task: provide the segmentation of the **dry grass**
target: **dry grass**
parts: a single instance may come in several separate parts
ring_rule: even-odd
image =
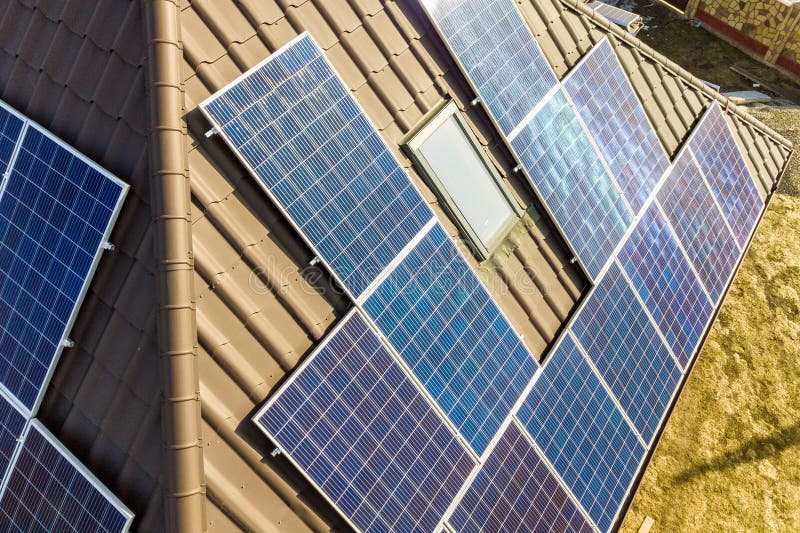
[[[646,516],[655,518],[654,531],[800,531],[800,164],[795,157],[764,219],[668,425],[621,528],[625,532],[636,532]],[[800,107],[785,103],[755,107],[752,113],[800,146]],[[682,64],[680,43],[700,39],[695,33],[691,39],[676,38],[677,30],[696,32],[682,23],[672,23],[674,33],[657,37],[662,43],[671,42],[672,49],[656,46]],[[739,52],[714,58],[709,70],[723,75],[725,65],[742,60]],[[706,35],[716,53],[725,48]]]

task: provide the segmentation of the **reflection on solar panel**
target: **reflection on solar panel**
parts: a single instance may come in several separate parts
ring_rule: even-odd
[[[715,304],[720,300],[722,294],[740,256],[738,247],[704,180],[700,170],[688,151],[684,151],[674,163],[673,169],[657,195],[657,200],[681,243],[686,250],[705,287]]]
[[[613,264],[588,298],[571,329],[602,377],[633,422],[639,433],[647,443],[651,442],[681,376],[681,371],[636,296],[633,289],[616,264]]]
[[[557,84],[557,80],[526,23],[512,0],[493,0],[482,2],[471,0],[423,0],[422,4],[426,8],[433,23],[437,27],[503,132],[508,135],[549,91]]]
[[[633,220],[632,215],[581,125],[578,118],[563,93],[558,91],[510,142],[540,195],[551,211],[592,278],[596,279]]]
[[[201,104],[201,109],[273,199],[289,216],[319,255],[356,299],[433,216],[429,208],[381,137],[309,35],[303,34],[231,85]]]
[[[364,530],[433,531],[474,466],[470,455],[416,387],[358,312],[352,312],[253,419],[342,512],[357,529]]]
[[[109,234],[128,186],[88,161],[35,124],[30,123],[25,131],[4,192],[0,200],[0,380],[30,411],[35,411],[75,314]]]
[[[594,530],[538,454],[516,422],[512,421],[471,484],[448,522],[456,531],[471,532],[532,531],[589,532]]]
[[[436,224],[430,231],[367,300],[364,307],[424,386],[478,454],[483,452],[538,368],[538,364],[511,327],[491,297],[442,227]]]
[[[26,436],[0,502],[0,530],[13,531],[110,532],[127,531],[133,518],[132,513],[88,471],[73,458],[63,447],[38,421],[34,420]]]
[[[26,416],[20,412],[6,396],[4,392],[0,391],[0,483],[4,478],[12,461],[13,456],[18,443],[22,438],[27,420]]]
[[[4,104],[0,101],[0,182],[7,169],[8,165],[11,160],[13,152],[18,140],[24,124],[24,120],[11,110]]]
[[[600,529],[606,531],[610,528],[643,457],[645,450],[580,351],[570,334],[564,336],[516,415],[539,447]]]
[[[763,203],[746,164],[740,152],[723,112],[718,104],[714,102],[694,132],[689,145],[735,236],[740,247],[744,247],[759,218]]]
[[[623,70],[609,41],[603,38],[585,57],[563,82],[566,89],[607,163],[634,212],[639,213],[669,165],[667,156]]]
[[[692,356],[713,313],[713,305],[687,259],[679,246],[677,239],[654,202],[645,212],[619,253],[619,261],[652,316],[684,369]]]

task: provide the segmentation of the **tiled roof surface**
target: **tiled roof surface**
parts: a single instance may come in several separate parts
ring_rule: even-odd
[[[309,29],[441,217],[443,213],[396,143],[450,94],[465,111],[478,136],[525,206],[533,200],[528,186],[509,170],[514,165],[485,115],[468,104],[473,95],[414,0],[184,0],[181,13],[193,226],[193,237],[208,529],[283,530],[323,529],[338,519],[295,473],[269,456],[269,444],[248,421],[252,412],[345,311],[350,302],[333,291],[327,274],[306,267],[313,255],[221,142],[203,137],[207,127],[196,104],[302,31]],[[157,311],[147,159],[145,79],[146,43],[141,2],[134,0],[8,0],[0,15],[0,96],[133,185],[112,238],[118,249],[104,257],[72,333],[77,346],[64,352],[39,417],[137,514],[137,525],[144,531],[162,530],[160,396],[155,328]],[[541,355],[577,302],[585,283],[550,224],[534,215],[515,231],[481,273],[531,349]],[[674,153],[709,100],[684,80],[629,44],[618,43],[618,52],[665,146]],[[522,0],[521,8],[560,77],[605,33],[596,24],[555,0]],[[732,122],[767,191],[779,174],[788,152],[743,121]]]

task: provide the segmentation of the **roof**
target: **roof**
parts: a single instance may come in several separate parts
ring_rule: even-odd
[[[180,74],[185,92],[188,172],[191,190],[191,218],[207,527],[211,530],[325,529],[339,520],[297,473],[269,456],[270,445],[249,422],[252,413],[280,381],[348,309],[349,301],[334,291],[328,274],[308,266],[312,253],[221,142],[204,137],[206,126],[197,104],[305,29],[310,31],[442,219],[446,216],[398,146],[399,140],[448,97],[454,98],[508,181],[526,206],[534,200],[527,184],[511,171],[514,164],[486,115],[468,103],[474,96],[415,1],[339,0],[196,0],[180,2],[180,26],[184,59]],[[132,185],[112,238],[117,250],[104,256],[72,332],[76,346],[64,352],[40,413],[42,421],[136,513],[136,526],[147,531],[164,529],[161,399],[157,334],[158,308],[153,215],[148,169],[146,94],[147,39],[143,3],[135,0],[9,0],[0,15],[0,94],[4,100],[42,124]],[[614,33],[617,52],[664,145],[674,155],[713,95],[685,72],[591,12],[577,0],[522,0],[520,6],[557,75],[562,76],[606,33]],[[577,303],[587,284],[550,222],[532,211],[480,271],[530,349],[541,357]],[[789,156],[789,146],[753,119],[741,117],[732,122],[749,164],[761,180],[765,197],[773,189]]]

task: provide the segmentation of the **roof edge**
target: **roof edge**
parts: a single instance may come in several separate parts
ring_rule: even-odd
[[[625,43],[634,47],[645,56],[655,61],[674,74],[708,97],[716,100],[726,109],[741,119],[786,148],[792,150],[793,146],[791,142],[779,133],[734,104],[720,93],[714,90],[684,68],[657,51],[636,37],[629,34],[624,30],[589,8],[580,0],[560,0],[562,4],[580,13],[588,18],[595,24]]]
[[[183,117],[185,110],[185,95],[181,77],[183,57],[183,48],[180,30],[180,0],[142,0],[148,44],[147,99],[149,109],[148,142],[151,196],[158,289],[158,340],[162,394],[162,416],[165,522],[167,532],[205,531],[205,482],[201,433],[201,408],[199,382],[193,266],[191,204],[187,149],[187,132]]]

